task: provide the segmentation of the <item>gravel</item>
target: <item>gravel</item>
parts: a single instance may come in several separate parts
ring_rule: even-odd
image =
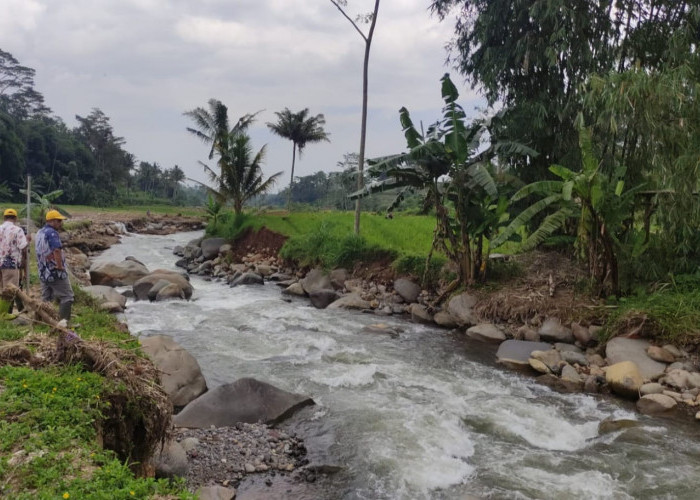
[[[286,475],[307,464],[306,451],[302,440],[281,430],[272,428],[264,424],[239,423],[234,426],[204,429],[176,429],[174,437],[185,449],[188,462],[188,471],[185,478],[188,488],[193,491],[201,486],[218,485],[236,488],[246,476],[251,474]]]

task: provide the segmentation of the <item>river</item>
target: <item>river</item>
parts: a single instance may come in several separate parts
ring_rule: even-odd
[[[631,405],[609,398],[580,394],[560,394],[534,382],[532,378],[496,366],[493,347],[465,340],[462,335],[392,317],[386,318],[357,312],[318,310],[301,298],[286,302],[275,284],[230,288],[225,283],[190,277],[195,290],[193,300],[159,303],[129,302],[125,317],[133,335],[169,334],[197,358],[210,388],[244,377],[253,377],[289,391],[312,396],[316,403],[296,425],[310,436],[310,450],[316,446],[322,459],[341,466],[340,471],[318,482],[321,499],[460,499],[469,498],[538,499],[632,499],[696,499],[700,493],[700,446],[697,423],[650,418],[637,414]],[[108,262],[132,255],[151,268],[175,269],[172,249],[202,234],[198,232],[161,236],[129,235],[95,260]],[[598,424],[606,418],[638,420],[637,427],[599,436]],[[398,338],[361,332],[364,326],[382,321],[402,330]]]

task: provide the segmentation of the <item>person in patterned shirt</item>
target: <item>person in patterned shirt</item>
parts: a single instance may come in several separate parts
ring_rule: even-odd
[[[10,208],[5,210],[3,215],[4,221],[0,228],[0,293],[10,284],[19,287],[20,277],[20,271],[23,267],[26,258],[27,252],[28,241],[21,227],[16,225],[17,219],[17,214],[16,210]],[[11,313],[13,305],[9,302],[9,311],[0,311]]]
[[[71,313],[74,296],[68,276],[62,245],[58,231],[66,217],[56,210],[49,210],[46,215],[46,225],[39,230],[36,236],[35,246],[38,270],[40,279],[42,300],[48,302],[55,300],[59,300],[59,315],[62,320],[70,321]]]

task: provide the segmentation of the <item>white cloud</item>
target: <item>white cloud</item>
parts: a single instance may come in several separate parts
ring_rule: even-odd
[[[295,111],[307,107],[315,114],[324,112],[332,142],[309,145],[295,172],[302,175],[333,168],[345,153],[358,150],[359,140],[363,40],[328,0],[107,0],[65,0],[40,3],[36,0],[1,0],[0,5],[0,47],[37,71],[36,81],[49,106],[71,126],[75,113],[84,116],[97,106],[109,116],[117,134],[127,139],[127,149],[145,161],[155,161],[168,168],[177,163],[189,176],[205,179],[197,160],[204,159],[207,149],[184,129],[190,124],[182,113],[217,97],[229,106],[232,120],[247,112],[263,110],[252,132],[255,147],[268,143],[267,172],[289,169],[291,150],[289,143],[269,133],[264,123],[275,119],[274,112],[287,107]],[[425,6],[414,0],[382,2],[370,58],[369,131],[367,144],[369,156],[404,149],[397,109],[404,105],[420,120],[431,121],[438,117],[442,106],[439,79],[446,70],[444,45],[452,36],[452,25],[431,18]],[[349,15],[372,10],[373,0],[351,0]],[[462,87],[463,104],[475,99],[473,93]]]

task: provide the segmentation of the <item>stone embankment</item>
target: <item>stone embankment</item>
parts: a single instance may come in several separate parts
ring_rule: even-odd
[[[672,345],[659,346],[638,338],[615,338],[603,345],[599,340],[600,326],[575,322],[564,324],[556,317],[548,317],[519,325],[484,322],[479,314],[479,298],[469,293],[457,294],[446,301],[443,307],[436,309],[430,305],[433,298],[415,282],[407,278],[399,278],[388,284],[377,283],[351,277],[347,270],[337,269],[327,272],[314,268],[305,273],[286,266],[282,260],[266,250],[245,254],[237,263],[233,257],[235,249],[221,238],[200,238],[173,250],[181,258],[176,264],[191,273],[207,276],[235,286],[275,282],[286,296],[307,297],[316,308],[346,308],[374,314],[378,316],[403,315],[418,323],[431,324],[463,331],[466,337],[476,341],[498,344],[497,360],[504,365],[538,375],[538,380],[559,390],[571,392],[609,393],[636,401],[638,410],[643,413],[661,415],[680,409],[693,413],[700,421],[700,374],[697,353],[691,353]],[[396,335],[393,329],[379,321],[367,331]]]

